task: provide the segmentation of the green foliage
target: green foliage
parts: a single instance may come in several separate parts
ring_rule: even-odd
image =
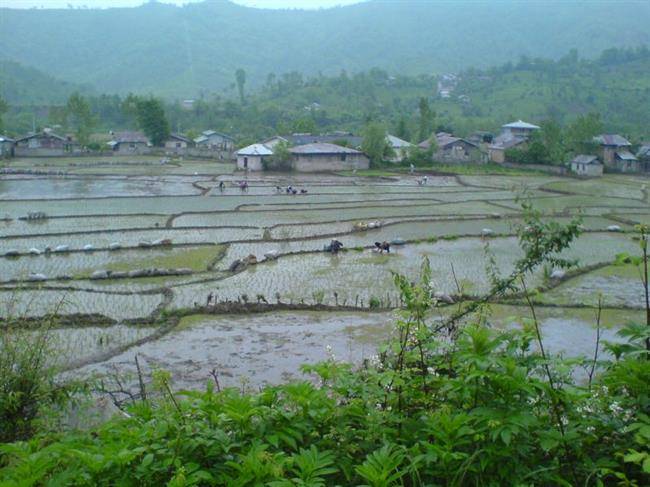
[[[66,403],[71,388],[55,381],[56,371],[51,362],[56,355],[51,342],[50,324],[45,323],[35,329],[27,331],[12,326],[2,329],[0,335],[0,405],[0,442],[9,442],[28,439],[52,419],[51,414],[59,407]]]
[[[3,117],[6,112],[8,111],[9,107],[4,98],[0,97],[0,131],[1,133],[4,129],[4,121]]]
[[[427,140],[432,136],[435,124],[435,112],[431,108],[428,101],[425,97],[421,97],[418,104],[419,115],[418,124],[418,141],[421,142]]]
[[[362,132],[363,139],[361,149],[369,158],[372,166],[379,164],[391,155],[392,150],[386,139],[386,129],[382,124],[376,123],[370,123],[365,126]]]
[[[235,75],[238,91],[241,103],[244,104],[245,96],[244,89],[246,81],[246,72],[243,68],[236,69]]]
[[[68,99],[65,109],[67,126],[73,129],[79,143],[83,146],[87,146],[95,123],[95,119],[91,112],[91,108],[87,99],[77,92],[74,92]]]
[[[161,146],[170,135],[170,128],[168,120],[166,119],[165,112],[162,101],[152,97],[147,98],[136,98],[135,102],[136,118],[138,125],[148,137],[154,146]]]
[[[594,154],[597,148],[597,143],[594,142],[593,137],[603,132],[603,124],[598,113],[588,113],[590,114],[578,116],[567,128],[567,148],[574,154]]]
[[[290,149],[289,143],[281,141],[275,145],[273,149],[273,155],[263,159],[262,163],[264,170],[271,171],[291,171],[293,168],[293,158]]]
[[[93,431],[1,445],[0,480],[9,485],[245,485],[296,486],[359,485],[381,487],[404,485],[646,485],[649,476],[650,408],[650,364],[644,346],[650,327],[631,324],[620,331],[627,341],[612,360],[568,360],[545,353],[533,307],[520,328],[494,329],[483,311],[492,297],[508,291],[520,292],[514,285],[541,265],[567,266],[571,263],[557,257],[577,235],[579,221],[566,226],[541,221],[539,213],[525,205],[525,221],[517,234],[524,254],[507,279],[495,279],[490,294],[459,312],[467,319],[461,323],[458,314],[441,322],[434,318],[437,304],[430,265],[425,258],[418,282],[396,273],[394,279],[404,305],[396,320],[394,338],[357,369],[332,357],[321,363],[304,367],[305,372],[316,374],[320,384],[304,381],[269,387],[248,395],[232,388],[216,392],[210,383],[206,391],[171,393],[168,373],[156,373],[158,388],[167,394],[161,399],[130,408],[130,417],[114,419]],[[574,373],[593,364],[599,372],[587,384]]]

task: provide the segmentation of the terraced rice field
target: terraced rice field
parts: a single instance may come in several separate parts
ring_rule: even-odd
[[[435,290],[475,297],[489,290],[488,254],[505,275],[521,253],[514,234],[522,223],[520,200],[527,197],[546,217],[564,223],[582,213],[585,232],[563,256],[577,260],[577,267],[568,278],[557,282],[548,279],[549,270],[538,269],[527,284],[545,289],[537,297],[548,339],[559,350],[575,351],[592,335],[591,313],[600,292],[612,322],[612,336],[621,319],[636,319],[644,302],[636,269],[610,265],[620,252],[638,253],[638,243],[632,240],[634,223],[650,223],[650,206],[644,181],[622,175],[586,181],[552,176],[430,176],[428,185],[418,186],[415,176],[372,178],[324,175],[249,174],[249,191],[241,192],[236,184],[247,176],[233,172],[233,165],[198,161],[164,164],[152,158],[60,159],[13,160],[0,178],[0,317],[5,318],[67,315],[66,326],[55,329],[63,364],[86,364],[78,373],[101,372],[116,364],[129,371],[136,353],[153,366],[169,368],[180,385],[197,386],[205,381],[211,368],[219,368],[233,386],[245,377],[253,383],[277,382],[297,373],[299,363],[323,359],[327,342],[340,359],[358,360],[369,357],[390,332],[391,312],[343,311],[277,311],[253,315],[204,314],[207,297],[211,292],[218,301],[338,305],[367,308],[372,298],[380,298],[383,306],[393,308],[400,302],[392,284],[394,271],[416,279],[424,256],[431,262]],[[505,312],[527,313],[515,302],[496,305],[496,322],[505,323]],[[406,241],[382,256],[371,251],[374,241]],[[334,237],[344,243],[344,251],[334,256],[322,250]],[[255,256],[257,264],[232,268],[234,260]],[[307,194],[293,196],[280,189],[290,185],[307,190]],[[45,212],[46,218],[27,219],[29,212]],[[171,313],[183,316],[176,325],[167,318]],[[357,223],[378,223],[362,231]],[[227,182],[225,192],[218,189],[219,181]],[[98,328],[97,315],[107,324]],[[614,224],[620,232],[607,231]]]

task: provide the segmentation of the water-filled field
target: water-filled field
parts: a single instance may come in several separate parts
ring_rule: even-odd
[[[494,265],[505,276],[522,254],[515,234],[523,226],[521,200],[530,201],[546,219],[564,223],[581,214],[584,232],[561,257],[575,259],[575,267],[564,277],[549,278],[552,269],[537,269],[528,279],[528,287],[540,289],[536,297],[549,343],[557,350],[588,353],[593,327],[593,311],[600,295],[609,315],[608,338],[614,337],[617,325],[639,316],[644,301],[637,268],[612,265],[620,253],[639,254],[633,225],[650,222],[650,206],[644,181],[621,175],[588,180],[548,176],[458,176],[429,174],[428,184],[418,184],[419,174],[398,173],[385,177],[235,173],[231,164],[202,161],[166,162],[145,158],[21,159],[7,163],[0,179],[0,315],[3,319],[57,315],[67,317],[55,331],[61,364],[86,364],[78,373],[103,372],[116,365],[132,371],[135,353],[151,366],[169,368],[180,385],[199,386],[215,368],[228,384],[278,382],[298,373],[299,364],[324,359],[328,343],[338,358],[356,361],[369,357],[391,332],[392,311],[400,302],[392,279],[395,272],[415,280],[425,256],[431,263],[434,290],[473,299],[490,290]],[[253,314],[220,314],[205,308],[209,296],[219,303],[286,305],[302,308]],[[495,305],[498,323],[505,323],[506,311],[523,315],[528,311],[517,301]],[[343,251],[335,256],[322,250],[334,238],[343,243]],[[400,242],[387,253],[373,253],[374,242]],[[382,312],[363,311],[371,302],[380,301]],[[285,192],[288,185],[305,192],[294,196]],[[238,181],[248,179],[249,191],[240,191]],[[330,309],[308,310],[311,305],[329,305]]]

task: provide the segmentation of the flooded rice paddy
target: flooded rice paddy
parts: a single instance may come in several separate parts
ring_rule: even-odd
[[[246,175],[234,172],[231,164],[191,161],[167,164],[145,157],[65,160],[29,159],[10,161],[0,179],[0,317],[41,317],[55,314],[73,317],[55,329],[55,342],[61,353],[57,360],[80,374],[104,373],[116,367],[132,372],[136,353],[150,366],[169,369],[180,387],[200,387],[215,369],[225,385],[276,383],[299,374],[299,366],[334,356],[355,362],[370,357],[391,332],[392,312],[354,311],[379,298],[385,308],[395,308],[400,300],[392,284],[395,271],[416,279],[424,256],[431,262],[435,290],[473,297],[486,292],[490,285],[489,256],[504,275],[521,255],[515,234],[522,222],[519,198],[526,197],[549,219],[565,223],[580,212],[585,233],[561,256],[577,260],[577,267],[566,279],[548,280],[548,270],[537,269],[528,284],[542,290],[537,297],[545,336],[551,349],[570,354],[589,354],[593,343],[595,306],[601,295],[608,318],[606,337],[611,340],[624,320],[638,318],[644,301],[637,269],[612,265],[618,253],[638,253],[638,243],[633,240],[633,224],[650,221],[650,204],[643,180],[621,175],[588,181],[550,176],[429,176],[428,185],[418,186],[416,177],[404,173],[375,178],[317,175],[249,174],[250,191],[242,193],[236,184]],[[347,306],[345,311],[273,311],[251,314],[204,314],[208,294],[223,302]],[[506,324],[505,314],[527,315],[517,303],[495,305],[495,326]],[[371,251],[374,241],[406,241],[382,256]],[[322,251],[333,237],[343,242],[345,251],[335,256]],[[308,193],[294,196],[275,188],[291,185]],[[234,261],[255,256],[256,264],[232,268]],[[357,223],[380,223],[361,231]],[[33,212],[45,212],[45,218],[27,218]],[[218,189],[219,181],[227,183],[224,192]],[[98,315],[105,325],[97,326]]]

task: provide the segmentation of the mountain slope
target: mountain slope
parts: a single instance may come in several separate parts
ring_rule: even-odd
[[[0,60],[0,96],[12,105],[48,105],[65,103],[69,95],[76,91],[87,94],[93,92],[89,86],[62,81],[31,67],[27,67],[15,62]]]
[[[649,43],[650,2],[629,1],[577,3],[503,0],[492,2],[424,2],[416,0],[378,1],[320,11],[264,10],[244,7],[221,0],[214,0],[182,7],[152,3],[130,9],[84,10],[20,10],[0,9],[0,40],[4,57],[34,66],[68,81],[91,83],[104,92],[151,92],[172,96],[194,96],[198,94],[219,92],[234,81],[234,71],[241,66],[248,72],[248,86],[262,85],[268,73],[300,72],[334,74],[343,69],[354,72],[377,66],[392,72],[411,74],[451,71],[471,66],[483,67],[517,59],[520,55],[557,57],[576,47],[585,56],[593,55],[608,47]]]

